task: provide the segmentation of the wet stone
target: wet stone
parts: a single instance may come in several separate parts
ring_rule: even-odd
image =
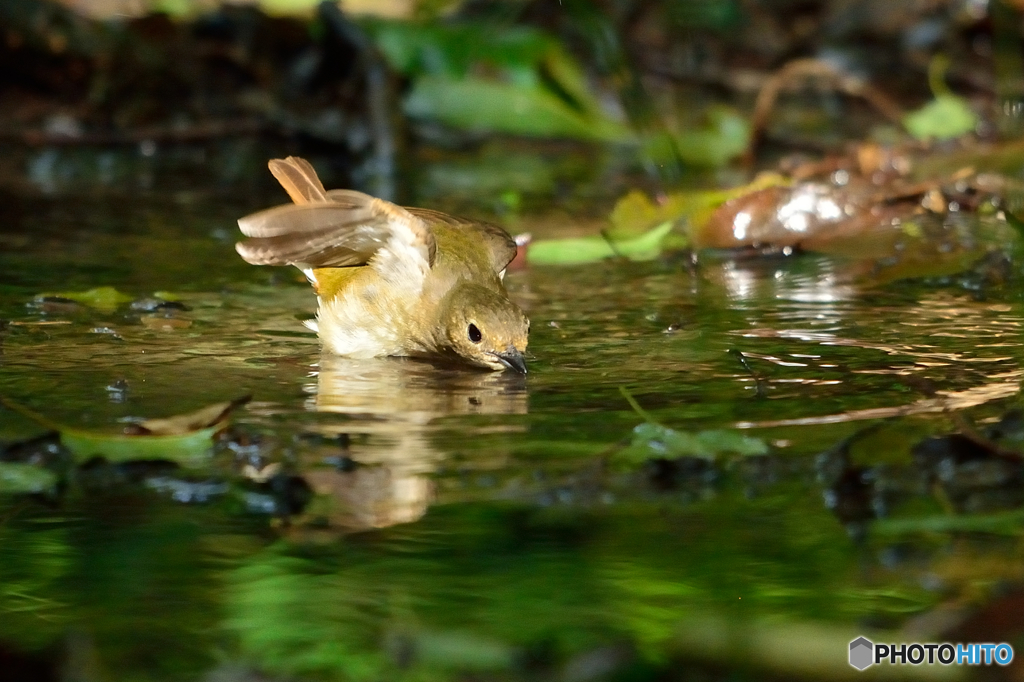
[[[175,501],[188,504],[194,503],[199,504],[206,503],[228,492],[229,488],[227,483],[219,481],[191,481],[164,476],[145,479],[146,487],[167,495]]]
[[[87,309],[82,304],[67,298],[55,296],[42,296],[30,301],[27,306],[44,314],[53,315],[64,315],[80,313]]]
[[[0,442],[0,461],[52,466],[69,459],[69,453],[61,446],[59,434],[55,432],[49,432],[27,440],[4,444]]]
[[[174,311],[191,311],[190,307],[178,301],[169,301],[157,298],[144,298],[133,301],[130,305],[130,309],[134,311],[143,312]]]
[[[76,479],[85,489],[96,490],[107,489],[125,485],[137,485],[143,483],[149,478],[154,477],[167,476],[171,473],[179,470],[179,466],[173,462],[156,460],[144,461],[134,461],[118,463],[111,463],[100,457],[96,457],[79,466],[75,474]]]

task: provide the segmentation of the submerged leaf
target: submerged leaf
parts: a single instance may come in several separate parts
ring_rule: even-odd
[[[745,436],[733,431],[723,430],[709,430],[692,433],[676,430],[653,423],[643,423],[634,428],[632,441],[629,447],[619,453],[620,458],[627,459],[635,462],[653,458],[675,459],[681,457],[690,457],[713,458],[720,454],[731,453],[747,456],[768,454],[767,445],[760,439]]]
[[[103,312],[113,312],[119,305],[131,301],[132,297],[122,293],[109,286],[95,288],[82,292],[68,292],[46,293],[37,296],[37,301],[49,297],[57,297],[66,299],[95,308]]]

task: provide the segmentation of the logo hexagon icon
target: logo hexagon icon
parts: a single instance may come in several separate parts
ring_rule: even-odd
[[[850,642],[849,647],[849,661],[850,665],[859,670],[864,670],[873,664],[873,643],[862,636]]]

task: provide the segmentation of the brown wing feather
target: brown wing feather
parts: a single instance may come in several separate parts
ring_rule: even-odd
[[[296,239],[294,235],[283,235],[270,237],[249,239],[236,244],[236,251],[249,263],[259,265],[297,265],[301,267],[340,267],[364,265],[373,254],[365,249],[339,244],[337,230],[331,228],[326,230],[308,232],[303,240]]]
[[[423,221],[401,207],[356,191],[340,190],[325,193],[310,165],[302,159],[291,157],[283,161],[271,162],[271,169],[286,188],[297,203],[275,207],[246,216],[238,221],[240,229],[249,239],[236,244],[236,250],[249,263],[264,265],[295,265],[315,268],[365,265],[379,251],[388,247],[410,249],[420,255],[428,265],[433,263],[436,246],[432,232]],[[305,181],[305,188],[319,187],[325,199],[310,202],[305,198],[309,192],[297,194],[286,184],[293,181],[294,187]]]
[[[271,172],[284,188],[295,203],[299,204],[328,201],[326,192],[313,167],[307,160],[297,157],[291,156],[284,159],[273,159],[268,162],[268,166]]]

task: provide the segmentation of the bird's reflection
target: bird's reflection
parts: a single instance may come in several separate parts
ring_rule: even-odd
[[[316,394],[311,400],[311,409],[346,415],[349,421],[319,427],[324,435],[346,436],[353,467],[309,467],[304,477],[329,510],[324,514],[331,526],[351,530],[374,528],[415,521],[425,513],[434,490],[429,475],[447,454],[433,444],[431,423],[438,418],[463,415],[525,414],[528,407],[525,377],[509,372],[486,372],[458,367],[441,367],[424,362],[397,358],[358,360],[323,354],[320,364]]]

